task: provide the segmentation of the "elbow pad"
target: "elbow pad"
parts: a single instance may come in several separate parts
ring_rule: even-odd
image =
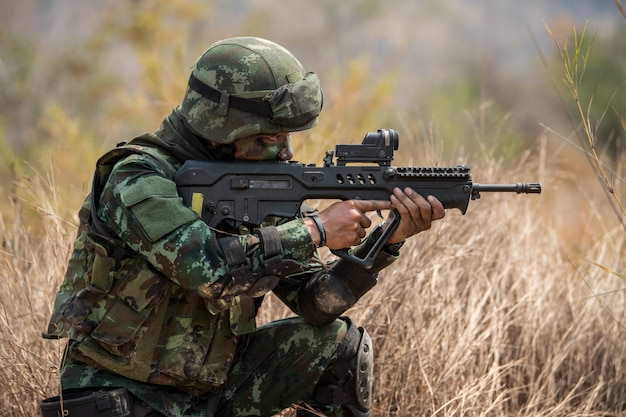
[[[342,259],[337,262],[328,270],[320,273],[311,278],[300,292],[299,299],[300,315],[308,322],[315,325],[322,325],[330,323],[351,307],[376,284],[376,276],[360,266]]]

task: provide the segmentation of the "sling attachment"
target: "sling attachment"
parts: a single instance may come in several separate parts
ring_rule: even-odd
[[[263,275],[274,275],[279,277],[283,277],[298,271],[301,269],[301,265],[296,261],[291,259],[285,258],[281,237],[276,227],[262,227],[256,231],[261,241],[263,249],[263,254],[261,257],[261,262],[263,266]]]
[[[262,276],[258,279],[246,293],[249,297],[257,298],[262,296],[273,289],[280,281],[280,277],[290,274],[300,269],[300,265],[295,261],[289,259],[285,259],[280,235],[276,228],[270,226],[256,230],[260,240],[263,253],[260,257],[261,264],[263,268]]]
[[[277,229],[272,226],[255,229],[255,233],[259,238],[262,253],[259,258],[262,268],[260,272],[253,272],[251,263],[238,236],[229,236],[219,239],[219,243],[225,258],[229,275],[233,278],[225,286],[221,296],[233,296],[244,294],[254,298],[262,296],[277,285],[281,277],[285,276],[300,270],[301,266],[298,262],[290,259],[285,259],[280,235]]]
[[[227,236],[229,237],[220,238],[219,243],[227,263],[229,275],[238,276],[250,273],[252,268],[251,263],[246,254],[239,237],[235,236]]]
[[[229,236],[218,239],[218,241],[227,264],[227,269],[228,273],[231,277],[231,281],[225,285],[221,295],[226,297],[235,296],[246,292],[250,287],[254,281],[251,261],[248,258],[239,237],[235,236]]]

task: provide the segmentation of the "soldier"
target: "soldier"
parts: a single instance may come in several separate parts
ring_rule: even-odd
[[[290,160],[290,133],[314,127],[324,102],[319,79],[282,46],[261,38],[241,37],[216,42],[198,59],[192,71],[182,105],[165,118],[160,129],[117,146],[98,160],[91,191],[79,213],[80,223],[74,249],[44,338],[70,338],[61,366],[62,396],[41,401],[43,416],[55,416],[62,409],[72,415],[123,416],[271,416],[294,404],[307,404],[327,416],[368,416],[370,410],[372,343],[366,331],[341,315],[376,284],[377,273],[397,259],[403,240],[431,227],[431,222],[445,217],[442,204],[433,197],[424,198],[410,189],[395,191],[388,201],[340,201],[319,212],[309,211],[296,218],[272,218],[252,229],[225,224],[212,230],[178,197],[173,177],[186,160]],[[378,225],[366,238],[366,230],[371,224],[366,212],[396,208],[402,219],[370,271],[342,259],[325,265],[316,260],[317,247],[336,249],[355,246],[356,253],[367,253],[384,226]],[[267,291],[273,291],[297,316],[257,327],[254,319]],[[311,414],[299,409],[298,415]]]

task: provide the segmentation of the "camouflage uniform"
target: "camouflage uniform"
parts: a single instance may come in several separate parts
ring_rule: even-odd
[[[57,295],[45,338],[71,338],[62,366],[62,389],[105,386],[125,387],[153,409],[167,416],[272,415],[294,403],[308,402],[329,415],[340,415],[339,404],[318,403],[313,397],[315,388],[327,369],[337,360],[339,346],[354,325],[334,314],[313,319],[303,311],[302,296],[310,282],[329,268],[316,261],[316,248],[301,218],[287,219],[272,218],[253,230],[233,229],[226,225],[218,231],[209,228],[177,195],[173,176],[187,159],[229,159],[228,146],[213,149],[190,127],[187,111],[176,108],[164,121],[157,132],[140,136],[108,152],[98,161],[91,193],[79,212],[80,226],[64,281]],[[270,289],[299,316],[257,328],[255,318],[265,293]],[[243,250],[249,266],[241,274],[228,261],[228,250],[234,245]],[[365,291],[375,284],[376,273],[395,259],[394,255],[382,253],[367,278],[372,280]],[[280,243],[280,263],[266,263],[269,238]],[[268,276],[278,278],[264,291],[250,286]],[[371,241],[366,239],[357,251],[369,249]]]

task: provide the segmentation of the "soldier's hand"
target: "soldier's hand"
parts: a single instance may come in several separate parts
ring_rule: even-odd
[[[389,210],[393,207],[391,201],[367,200],[348,200],[334,203],[327,208],[318,213],[326,234],[326,240],[325,245],[331,249],[342,249],[358,245],[366,235],[366,229],[371,226],[371,221],[365,213],[369,212],[383,210]],[[320,239],[319,233],[313,219],[305,218],[305,222],[315,243],[319,245]]]
[[[396,188],[390,198],[393,206],[401,216],[400,222],[397,228],[387,241],[391,244],[400,242],[411,236],[431,228],[433,221],[443,219],[445,215],[445,211],[441,202],[433,196],[429,196],[425,198],[410,188],[406,188],[403,190]],[[394,216],[393,211],[389,216]]]

